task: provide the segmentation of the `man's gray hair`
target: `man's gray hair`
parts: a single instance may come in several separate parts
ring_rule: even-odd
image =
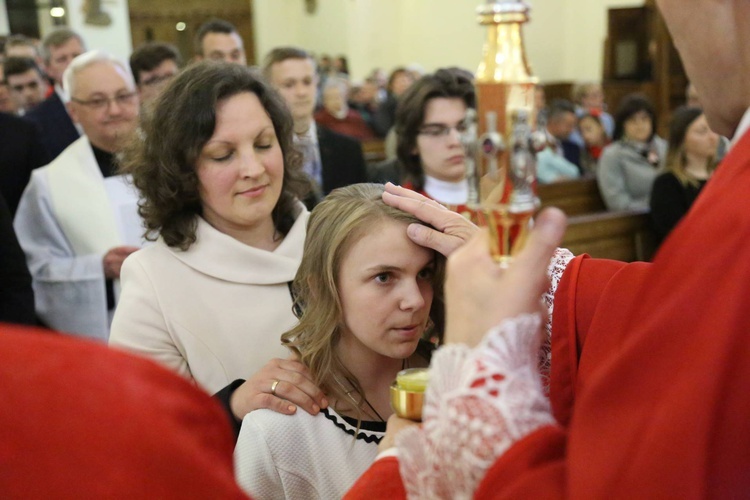
[[[126,79],[133,89],[136,87],[134,78],[131,70],[128,64],[109,53],[101,50],[91,50],[80,55],[73,59],[63,74],[62,83],[68,99],[72,97],[75,91],[76,81],[76,76],[84,69],[94,64],[101,63],[108,63],[122,70]]]
[[[68,28],[58,28],[47,35],[42,41],[41,47],[43,60],[47,64],[49,64],[51,55],[50,52],[50,47],[59,47],[66,43],[73,38],[77,38],[85,51],[85,43],[78,33]]]
[[[349,89],[349,81],[343,78],[336,76],[331,76],[326,79],[322,91],[325,92],[329,88],[338,88],[341,92],[343,96],[346,100]]]

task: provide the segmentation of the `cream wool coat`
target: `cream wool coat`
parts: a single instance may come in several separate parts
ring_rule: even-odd
[[[160,239],[156,244],[135,253],[126,259],[121,272],[122,292],[111,329],[110,344],[151,358],[193,381],[210,393],[214,393],[238,378],[247,379],[274,357],[286,357],[290,354],[280,343],[280,335],[295,325],[297,321],[292,312],[292,302],[288,285],[294,278],[302,258],[308,213],[300,203],[301,212],[282,243],[272,252],[250,247],[217,230],[199,217],[196,242],[186,251],[169,247]]]

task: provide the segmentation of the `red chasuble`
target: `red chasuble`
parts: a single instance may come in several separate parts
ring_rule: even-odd
[[[750,495],[750,278],[750,132],[729,153],[688,214],[662,246],[653,264],[624,264],[579,257],[570,264],[557,291],[553,326],[551,396],[554,412],[561,426],[543,428],[517,443],[491,467],[477,491],[475,498],[743,498]],[[347,498],[376,498],[384,490],[393,498],[405,494],[392,494],[400,481],[397,460],[389,460],[370,469],[353,488]]]
[[[248,499],[235,482],[232,461],[234,442],[225,413],[215,401],[183,378],[150,361],[93,342],[34,328],[0,324],[0,486],[0,498],[129,498],[205,498]]]

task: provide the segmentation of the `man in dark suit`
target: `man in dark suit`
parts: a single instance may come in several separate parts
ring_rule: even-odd
[[[6,204],[3,196],[0,191],[0,322],[5,322],[34,325],[36,321],[32,283],[32,279],[26,263],[25,256],[18,242],[12,223],[12,215]]]
[[[72,30],[66,28],[62,28],[52,32],[43,40],[42,45],[46,72],[49,77],[54,80],[54,91],[47,99],[25,116],[36,124],[40,132],[40,139],[46,153],[46,163],[50,162],[60,154],[64,149],[78,138],[80,134],[67,112],[63,99],[62,76],[70,61],[85,51],[85,47],[82,38]]]
[[[547,122],[547,133],[550,144],[557,154],[565,158],[566,160],[580,168],[580,146],[576,144],[568,139],[572,132],[576,129],[577,123],[577,117],[574,105],[569,101],[562,99],[557,99],[552,101],[548,109]]]
[[[313,59],[303,50],[291,47],[283,47],[272,50],[266,58],[264,65],[264,73],[270,82],[285,99],[291,111],[294,121],[295,143],[304,155],[304,170],[319,186],[323,196],[335,188],[366,181],[365,162],[360,142],[316,125],[313,118],[316,102],[318,77]]]
[[[21,118],[4,113],[0,113],[0,193],[7,203],[11,215],[15,214],[16,208],[23,192],[29,180],[32,170],[46,164],[46,155],[42,149],[36,128],[33,124]]]

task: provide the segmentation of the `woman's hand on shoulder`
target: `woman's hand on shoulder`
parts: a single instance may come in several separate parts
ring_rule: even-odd
[[[296,413],[298,406],[311,415],[315,415],[323,408],[327,407],[328,403],[322,391],[313,383],[312,378],[307,368],[300,362],[295,359],[276,359],[270,361],[250,378],[233,392],[230,399],[230,405],[232,412],[237,419],[242,420],[246,414],[254,410],[263,408],[290,415]]]

